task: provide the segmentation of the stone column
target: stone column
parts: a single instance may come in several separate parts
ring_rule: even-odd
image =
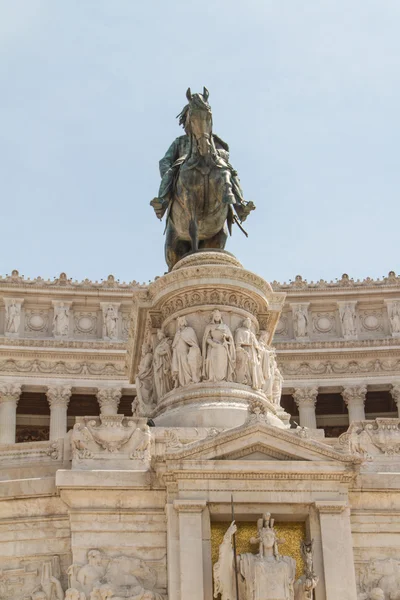
[[[317,429],[315,407],[318,393],[318,389],[315,385],[311,387],[306,387],[296,388],[293,395],[295,401],[299,409],[299,414],[300,426],[315,429]]]
[[[206,501],[196,500],[174,500],[174,509],[179,512],[179,540],[180,562],[180,596],[181,600],[189,598],[192,600],[204,600],[204,577],[202,529],[202,513],[206,506]]]
[[[395,402],[397,406],[398,413],[399,419],[400,417],[400,382],[397,382],[392,385],[391,391],[391,395]]]
[[[12,383],[0,383],[0,444],[14,444],[16,437],[16,411],[21,392],[21,385]]]
[[[67,432],[67,410],[72,392],[70,386],[59,386],[57,387],[49,387],[46,393],[50,408],[50,433],[49,440],[57,440],[64,437]]]
[[[116,415],[122,394],[121,388],[104,388],[98,389],[97,396],[98,402],[100,407],[100,411],[101,415]]]
[[[319,512],[320,522],[326,596],[326,600],[357,600],[357,594],[350,517],[350,510],[344,502],[338,501],[319,501],[314,504]]]
[[[367,389],[366,385],[358,385],[353,386],[349,386],[344,388],[342,392],[342,396],[347,406],[349,415],[349,422],[365,420],[365,411],[364,406],[366,397]]]

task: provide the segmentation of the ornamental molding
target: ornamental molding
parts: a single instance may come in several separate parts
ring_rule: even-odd
[[[320,514],[339,514],[348,508],[347,503],[338,501],[316,501],[315,506]]]
[[[207,500],[182,500],[178,499],[173,501],[173,505],[174,509],[178,512],[189,513],[201,513],[207,506]]]
[[[25,462],[34,462],[46,460],[55,461],[61,461],[63,458],[63,440],[58,440],[53,442],[49,441],[31,442],[24,442],[16,444],[2,444],[0,450],[0,464],[3,465],[16,462],[20,463]]]
[[[314,349],[318,350],[331,349],[338,349],[342,350],[347,348],[352,349],[358,349],[372,347],[396,347],[400,349],[399,339],[389,337],[377,338],[373,338],[358,340],[346,340],[342,338],[341,339],[324,341],[320,340],[316,340],[307,342],[285,341],[280,341],[274,340],[274,345],[277,351],[302,350],[309,351]]]
[[[394,359],[384,360],[376,358],[373,360],[331,360],[326,355],[320,357],[320,361],[316,360],[311,361],[303,360],[285,361],[279,360],[279,366],[283,374],[288,378],[307,378],[310,376],[325,376],[329,379],[346,375],[360,375],[365,376],[378,377],[386,373],[394,373],[398,374],[400,370],[400,359]]]
[[[140,284],[136,281],[126,283],[117,281],[113,275],[109,275],[106,280],[100,281],[93,281],[87,278],[81,281],[73,280],[63,273],[57,278],[46,280],[39,276],[33,279],[27,278],[19,274],[18,270],[13,270],[11,275],[0,276],[0,289],[8,287],[14,288],[26,288],[24,289],[39,288],[47,290],[60,287],[63,292],[68,291],[80,291],[82,288],[87,289],[94,289],[108,293],[126,291],[131,292],[132,289],[143,288],[147,287],[146,284]]]
[[[271,284],[273,290],[280,291],[284,291],[289,294],[296,293],[307,293],[318,292],[322,290],[327,290],[330,292],[337,292],[341,293],[345,290],[346,292],[354,290],[366,289],[387,288],[391,290],[394,286],[400,288],[400,276],[396,276],[395,271],[390,271],[387,277],[380,279],[375,279],[368,277],[363,280],[354,280],[344,273],[339,280],[332,281],[327,281],[322,279],[317,282],[303,280],[302,275],[297,275],[294,281],[287,283],[285,282],[281,283],[274,280]]]
[[[21,347],[63,348],[71,349],[108,350],[119,350],[122,352],[126,350],[126,341],[116,340],[109,341],[93,340],[75,340],[67,339],[63,340],[55,339],[37,339],[27,338],[23,339],[19,338],[17,339],[0,336],[0,346]]]
[[[279,441],[287,442],[288,446],[285,452],[279,445],[279,451],[289,453],[289,447],[292,447],[291,455],[297,457],[297,460],[304,460],[312,464],[312,458],[303,458],[300,449],[311,452],[315,457],[318,455],[342,463],[353,463],[358,461],[354,457],[350,457],[340,453],[326,445],[318,441],[305,438],[293,434],[288,431],[271,426],[259,422],[254,425],[249,425],[245,424],[236,428],[219,433],[212,437],[186,444],[183,448],[173,449],[166,453],[166,460],[193,460],[195,457],[202,461],[202,456],[207,456],[207,460],[210,460],[210,451],[216,455],[224,455],[232,451],[229,447],[230,443],[240,439],[251,438],[251,443],[246,445],[254,445],[256,435],[261,433],[259,443],[263,443],[262,439],[266,438],[263,446],[274,449],[274,438]],[[225,445],[226,451],[222,450]],[[243,448],[245,447],[243,440]]]
[[[173,285],[184,281],[202,279],[209,280],[208,285],[212,285],[210,280],[218,282],[218,285],[222,285],[225,280],[232,280],[238,283],[245,283],[252,287],[254,292],[265,295],[270,303],[283,305],[285,296],[281,293],[274,293],[269,283],[259,276],[249,271],[240,268],[227,265],[213,265],[211,270],[208,265],[200,266],[195,266],[187,267],[173,271],[160,278],[155,280],[148,288],[148,296],[150,301],[157,302],[159,296],[164,290]]]
[[[117,363],[113,362],[102,362],[76,361],[77,355],[70,357],[75,359],[75,361],[68,362],[63,360],[55,360],[51,361],[47,360],[31,359],[33,360],[26,359],[22,360],[10,359],[0,360],[0,373],[9,374],[26,374],[39,376],[43,374],[50,375],[84,375],[86,378],[92,376],[96,378],[102,376],[109,378],[110,376],[114,378],[126,378],[126,368],[124,362]]]
[[[267,484],[269,480],[273,481],[278,480],[284,481],[288,480],[319,481],[331,481],[349,484],[353,482],[355,475],[351,472],[320,473],[310,470],[310,472],[296,471],[294,466],[294,470],[290,472],[270,471],[266,472],[254,471],[239,472],[235,471],[208,471],[205,463],[199,466],[200,471],[181,471],[177,465],[176,470],[166,473],[162,476],[165,484],[175,483],[181,480],[205,480],[206,482],[210,480],[234,480],[247,481],[254,480],[263,481]],[[285,487],[284,492],[299,492],[298,487],[291,490]],[[217,488],[212,486],[213,491],[220,490],[226,492],[226,487]],[[232,491],[243,491],[242,486],[236,490],[230,489]],[[326,488],[322,488],[320,491],[327,492]],[[329,491],[338,492],[336,488]],[[261,491],[258,487],[253,491]],[[171,470],[174,465],[170,465]],[[278,465],[283,463],[277,462]],[[247,487],[245,491],[249,491]]]
[[[257,317],[259,313],[265,312],[265,309],[260,302],[256,302],[253,295],[239,290],[233,286],[229,287],[225,285],[223,289],[212,286],[203,286],[194,290],[175,294],[162,305],[161,310],[161,315],[164,320],[170,316],[181,310],[198,306],[208,309],[209,305],[216,306],[222,306],[238,308],[248,312]]]

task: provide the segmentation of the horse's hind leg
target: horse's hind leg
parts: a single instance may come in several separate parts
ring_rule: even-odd
[[[192,218],[189,223],[189,233],[191,240],[191,249],[194,253],[195,252],[197,251],[199,247],[198,234],[198,228],[197,221],[193,218]]]
[[[190,242],[179,239],[173,224],[170,221],[167,226],[166,234],[165,247],[165,256],[166,262],[170,272],[174,265],[186,254],[190,251]]]
[[[200,247],[205,248],[224,249],[228,236],[228,231],[225,225],[219,232],[212,237],[207,239],[200,242]]]

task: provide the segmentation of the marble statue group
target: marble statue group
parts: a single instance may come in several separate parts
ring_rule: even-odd
[[[205,328],[201,344],[195,330],[184,315],[176,318],[176,331],[173,338],[168,338],[162,330],[158,330],[154,346],[148,339],[144,342],[136,382],[141,414],[148,415],[157,403],[167,394],[173,390],[202,382],[216,383],[229,382],[245,385],[261,393],[275,405],[279,405],[280,401],[283,379],[277,365],[275,351],[268,343],[266,332],[260,331],[258,336],[253,332],[250,318],[245,318],[234,333],[224,321],[221,312],[216,309],[211,313],[209,323]]]

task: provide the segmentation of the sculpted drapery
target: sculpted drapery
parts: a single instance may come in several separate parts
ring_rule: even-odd
[[[154,373],[154,380],[157,399],[160,399],[172,389],[172,382],[171,369],[172,357],[171,340],[166,337],[162,330],[158,330],[157,335],[158,343],[154,351],[153,365]]]
[[[236,382],[249,385],[256,390],[261,390],[264,384],[264,380],[260,358],[260,348],[256,336],[251,330],[251,320],[247,318],[243,320],[242,326],[237,329],[235,333],[236,359]]]
[[[203,377],[205,381],[217,382],[218,381],[233,381],[234,377],[236,354],[233,337],[229,328],[223,321],[220,311],[216,310],[212,312],[211,321],[204,331],[202,348],[203,356]]]
[[[294,600],[294,587],[296,564],[295,560],[290,557],[280,555],[277,548],[279,540],[273,527],[273,520],[270,520],[270,515],[266,514],[258,522],[258,536],[249,541],[259,545],[259,554],[248,553],[240,554],[237,558],[237,564],[239,576],[239,592],[240,600]],[[235,572],[231,539],[236,530],[234,521],[228,529],[219,550],[219,560],[214,566],[214,579],[215,583],[214,598],[221,594],[222,600],[236,600],[235,581]]]
[[[193,328],[187,325],[186,317],[182,316],[177,318],[177,330],[173,341],[172,348],[173,352],[172,357],[172,376],[175,388],[180,387],[199,382],[201,375],[201,353],[196,333]]]

